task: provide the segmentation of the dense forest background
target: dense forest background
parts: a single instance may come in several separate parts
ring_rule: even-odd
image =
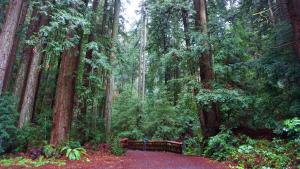
[[[131,30],[125,30],[126,18],[122,14],[125,2],[116,0],[0,0],[0,153],[26,151],[32,147],[48,144],[56,146],[64,142],[74,141],[95,146],[105,142],[110,143],[121,137],[136,139],[178,140],[185,142],[186,153],[195,154],[203,154],[219,160],[240,160],[243,165],[246,159],[262,158],[260,165],[278,168],[299,165],[300,123],[300,64],[300,1],[294,0],[143,0],[137,12],[141,17]],[[248,160],[250,168],[256,164]]]

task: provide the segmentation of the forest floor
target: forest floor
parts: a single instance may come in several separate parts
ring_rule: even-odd
[[[133,151],[129,150],[124,156],[118,157],[105,153],[97,152],[89,152],[89,154],[80,161],[67,161],[65,166],[56,166],[50,165],[42,166],[35,169],[224,169],[229,168],[227,164],[218,162],[202,157],[184,156],[177,154],[165,152],[153,152]],[[15,167],[9,167],[9,169],[25,169],[26,167],[13,166]]]

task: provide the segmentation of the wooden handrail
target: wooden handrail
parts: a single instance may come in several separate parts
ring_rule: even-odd
[[[158,140],[149,140],[145,141],[141,140],[130,140],[126,138],[121,138],[120,141],[122,145],[123,149],[124,148],[135,150],[152,151],[161,151],[172,152],[182,154],[182,148],[183,143],[181,142],[172,141]]]

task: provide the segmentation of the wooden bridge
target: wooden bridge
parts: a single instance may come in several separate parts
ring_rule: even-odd
[[[182,142],[169,141],[153,140],[142,141],[140,140],[130,140],[126,138],[120,140],[123,148],[134,150],[153,151],[163,151],[177,153],[182,154],[183,149],[183,145]]]

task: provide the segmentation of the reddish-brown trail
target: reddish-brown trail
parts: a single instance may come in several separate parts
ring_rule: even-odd
[[[105,153],[97,152],[89,152],[87,156],[80,161],[67,161],[66,165],[61,167],[57,166],[53,166],[49,165],[36,168],[37,169],[225,169],[229,168],[228,164],[215,161],[205,158],[201,157],[189,156],[184,156],[179,154],[164,152],[155,152],[135,151],[129,150],[124,156],[118,157]],[[26,169],[23,167],[10,167],[10,169]],[[85,161],[88,157],[89,162]]]

